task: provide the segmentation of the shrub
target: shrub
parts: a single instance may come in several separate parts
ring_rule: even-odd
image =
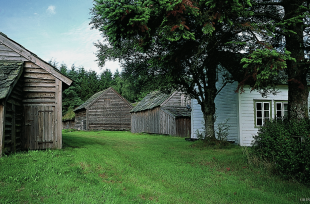
[[[300,121],[276,120],[267,122],[260,129],[258,135],[254,137],[255,141],[253,145],[252,152],[253,154],[263,161],[267,161],[274,165],[274,169],[282,176],[287,179],[293,178],[300,182],[307,184],[310,184],[310,119]],[[304,138],[298,137],[295,136],[301,136]]]

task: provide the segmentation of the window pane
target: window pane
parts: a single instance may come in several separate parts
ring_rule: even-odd
[[[262,110],[262,104],[260,103],[256,103],[256,106],[257,110]]]
[[[281,110],[282,109],[281,106],[283,104],[279,103],[276,103],[276,110]]]
[[[281,115],[282,112],[281,111],[277,111],[276,113],[276,117],[282,117],[282,113]]]
[[[284,104],[284,110],[288,110],[288,104]]]
[[[262,119],[259,119],[258,117],[257,122],[257,126],[263,125],[262,124]]]
[[[284,117],[287,117],[288,115],[288,111],[284,111]]]
[[[264,110],[269,110],[269,103],[264,103]]]
[[[269,111],[264,111],[264,117],[269,117]]]
[[[257,117],[262,117],[262,111],[257,111]]]

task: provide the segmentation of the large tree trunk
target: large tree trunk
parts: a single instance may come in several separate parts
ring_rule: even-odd
[[[293,30],[297,34],[290,33],[289,36],[286,36],[286,46],[287,50],[291,52],[291,56],[295,58],[296,62],[292,61],[288,61],[287,71],[288,75],[288,115],[289,119],[299,119],[308,118],[308,96],[309,94],[306,77],[307,73],[307,68],[305,65],[304,49],[303,42],[303,23],[297,23],[289,26],[288,27],[289,30]],[[285,15],[284,19],[288,19],[300,15],[297,11],[299,6],[303,4],[303,0],[284,0]]]
[[[215,131],[214,127],[215,119],[215,99],[217,90],[216,87],[216,80],[217,64],[209,64],[207,71],[206,70],[207,76],[207,84],[204,85],[204,100],[202,100],[201,109],[203,113],[205,125],[205,138],[210,137],[215,139]]]

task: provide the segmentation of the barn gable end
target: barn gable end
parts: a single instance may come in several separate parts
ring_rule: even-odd
[[[75,114],[76,114],[75,119],[76,124],[75,127],[76,129],[85,130],[130,130],[130,115],[129,111],[132,109],[132,105],[112,88],[111,87],[95,94],[91,97],[83,104],[74,110]]]
[[[2,73],[6,73],[12,64],[18,64],[20,69],[15,68],[14,71],[19,73],[19,77],[15,77],[3,74],[3,78],[7,81],[12,80],[9,92],[2,88],[5,86],[3,82],[5,80],[0,80],[0,97],[0,105],[0,157],[2,152],[13,152],[19,149],[33,149],[62,148],[61,118],[62,106],[62,82],[68,86],[73,81],[62,75],[58,70],[29,51],[0,32],[0,78]]]

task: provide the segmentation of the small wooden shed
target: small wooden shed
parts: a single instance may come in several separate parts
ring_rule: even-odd
[[[142,132],[160,134],[165,134],[183,137],[189,137],[191,134],[191,111],[190,107],[191,101],[184,93],[176,91],[171,94],[167,94],[156,91],[147,95],[136,107],[132,109],[131,114],[131,132],[136,133]]]
[[[0,32],[0,157],[2,153],[13,152],[20,149],[31,149],[62,148],[62,90],[64,86],[68,87],[72,82],[70,79],[64,76],[55,68],[38,57],[34,54]]]
[[[124,98],[111,87],[97,93],[92,96],[84,103],[80,106],[74,110],[75,114],[75,129],[82,130],[130,130],[130,110],[132,109],[132,105]]]

